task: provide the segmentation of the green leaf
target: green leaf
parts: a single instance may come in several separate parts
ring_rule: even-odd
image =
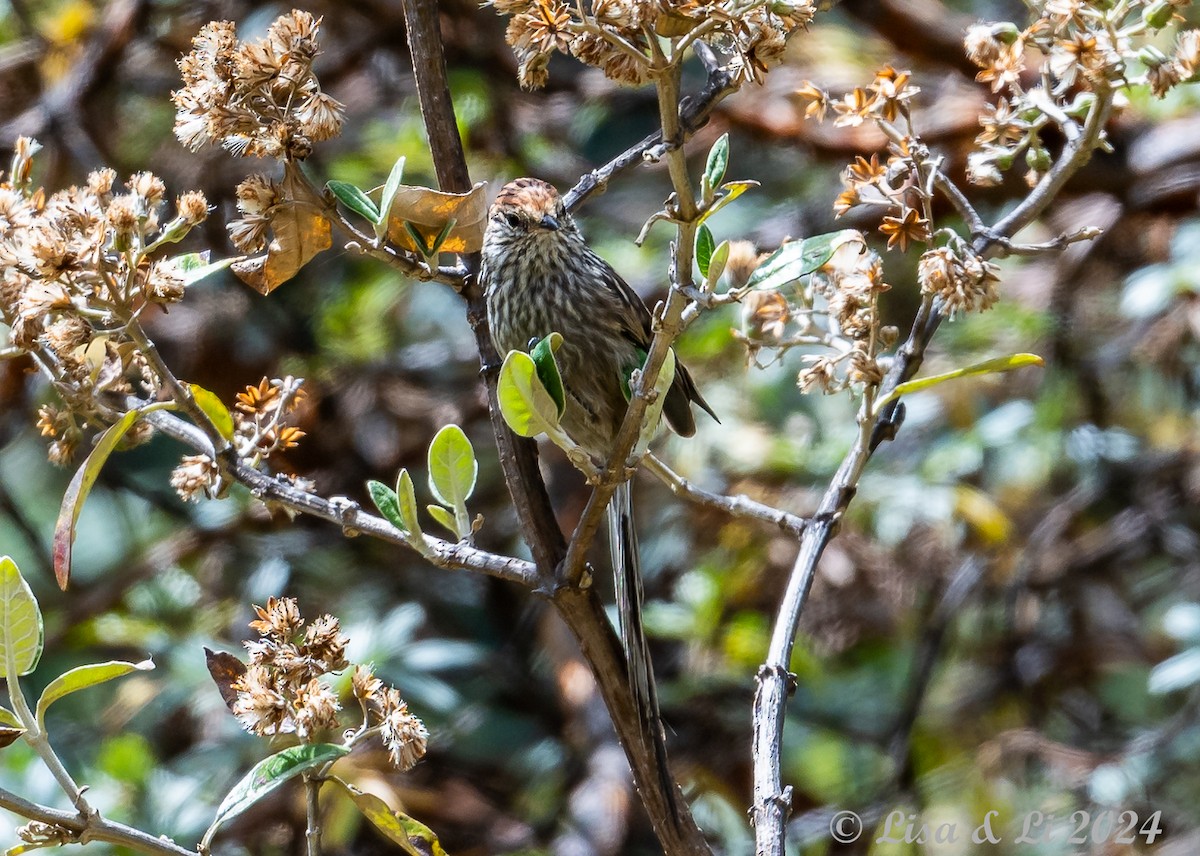
[[[426,507],[429,514],[441,525],[455,535],[455,537],[462,537],[465,533],[460,532],[459,527],[454,514],[441,505],[429,504]]]
[[[558,406],[538,377],[537,367],[532,357],[524,352],[513,350],[507,355],[501,368],[497,390],[501,413],[509,427],[520,436],[532,437],[558,429]]]
[[[885,396],[881,397],[875,404],[875,413],[881,412],[882,408],[902,396],[927,389],[950,380],[972,375],[999,373],[1031,365],[1044,366],[1044,360],[1036,354],[1021,353],[993,359],[944,373],[901,383]]]
[[[189,383],[187,385],[197,405],[206,415],[223,438],[232,441],[234,434],[234,421],[230,412],[217,395],[211,391],[198,385]]]
[[[42,651],[44,634],[42,616],[36,600],[14,561],[8,555],[0,558],[0,678],[26,675],[33,671],[39,661]]]
[[[90,454],[74,475],[64,495],[56,525],[52,545],[52,558],[56,579],[61,589],[66,590],[69,581],[71,557],[76,525],[84,503],[102,468],[125,434],[143,414],[146,410],[135,410],[128,412],[101,435]]]
[[[457,224],[457,218],[451,217],[445,224],[431,243],[428,255],[431,256],[436,255],[445,243],[452,231]]]
[[[417,504],[414,485],[411,476],[406,468],[402,468],[398,475],[396,490],[400,516],[409,535],[408,541],[423,554],[427,554],[428,550],[425,544],[419,522]]]
[[[135,671],[148,671],[154,669],[153,661],[148,660],[137,663],[115,661],[78,667],[70,670],[56,678],[45,688],[37,704],[36,714],[39,726],[44,728],[44,715],[50,705],[68,694],[118,678]]]
[[[421,232],[409,221],[404,221],[404,229],[410,239],[414,244],[417,250],[427,259],[432,255],[432,251]]]
[[[730,244],[728,240],[723,240],[714,250],[711,257],[708,270],[705,274],[706,289],[710,291],[714,290],[727,265],[730,251]]]
[[[704,180],[708,188],[715,188],[720,184],[725,175],[729,159],[729,140],[728,133],[725,133],[715,142],[708,154],[704,174]]]
[[[386,235],[393,205],[401,186],[405,166],[406,158],[401,155],[394,164],[384,187],[379,207],[379,219],[375,226],[375,232],[377,239],[381,239]]]
[[[401,516],[397,494],[394,490],[380,482],[371,479],[368,483],[368,490],[373,501],[383,517],[394,526],[403,531],[408,531]]]
[[[696,256],[697,267],[702,277],[707,280],[714,251],[715,241],[711,231],[707,226],[702,224],[697,231],[695,252]]]
[[[341,203],[374,225],[380,222],[380,211],[363,190],[348,182],[332,180],[327,183],[327,187]]]
[[[14,727],[22,727],[20,720],[13,712],[0,705],[0,725]]]
[[[210,254],[207,250],[202,252],[183,254],[173,259],[182,274],[185,288],[189,287],[211,275],[230,266],[245,257],[237,256],[210,263],[209,260]]]
[[[748,280],[747,287],[759,290],[777,290],[790,283],[814,272],[830,260],[838,248],[846,244],[856,242],[865,245],[862,234],[855,230],[843,230],[838,232],[824,234],[785,244],[773,253],[757,267]]]
[[[724,207],[732,202],[749,189],[759,186],[759,182],[750,180],[726,182],[721,189],[724,193],[701,215],[697,222],[701,224]]]
[[[222,802],[204,838],[207,843],[221,824],[237,816],[259,800],[290,779],[305,771],[325,764],[347,754],[349,750],[343,746],[332,744],[302,744],[285,749],[260,761],[237,783]]]
[[[453,510],[457,524],[449,528],[461,538],[470,533],[470,521],[465,502],[473,492],[478,472],[478,466],[471,443],[459,426],[451,424],[442,428],[432,441],[428,454],[430,488],[436,499],[445,506]]]
[[[559,420],[565,411],[565,392],[555,356],[563,341],[562,334],[552,331],[549,335],[538,341],[530,353],[536,365],[538,378],[555,403]]]
[[[379,797],[362,791],[333,776],[333,781],[342,787],[366,819],[389,840],[410,856],[446,856],[438,838],[429,828],[402,812],[394,811]]]

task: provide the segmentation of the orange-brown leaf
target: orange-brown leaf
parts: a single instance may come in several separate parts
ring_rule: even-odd
[[[416,186],[400,185],[391,209],[387,234],[389,241],[410,251],[419,251],[405,227],[405,222],[411,223],[425,240],[427,247],[452,218],[457,222],[440,248],[440,252],[468,253],[481,250],[487,214],[486,183],[479,182],[468,193],[452,194]]]

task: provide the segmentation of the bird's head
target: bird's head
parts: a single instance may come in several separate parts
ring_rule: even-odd
[[[575,225],[558,192],[552,185],[535,178],[519,178],[504,185],[490,210],[485,244],[504,244],[534,240],[552,240],[572,236],[576,233]]]

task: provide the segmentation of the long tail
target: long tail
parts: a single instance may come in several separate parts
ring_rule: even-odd
[[[609,539],[615,583],[620,635],[625,647],[631,689],[641,721],[645,723],[657,746],[654,753],[659,763],[660,786],[673,804],[674,781],[666,764],[665,735],[661,719],[651,659],[642,621],[643,586],[637,537],[633,521],[631,484],[627,481],[618,485],[608,506]]]

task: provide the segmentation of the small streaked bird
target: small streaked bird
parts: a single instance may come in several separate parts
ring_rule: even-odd
[[[615,271],[588,246],[555,188],[539,179],[520,178],[505,185],[490,210],[482,252],[481,280],[486,290],[487,312],[492,338],[500,354],[528,348],[531,341],[559,331],[564,340],[556,355],[567,399],[561,424],[565,432],[601,465],[607,462],[628,405],[622,388],[631,371],[641,366],[652,339],[651,314],[641,299]],[[608,510],[620,629],[625,644],[632,687],[645,719],[661,734],[650,661],[641,621],[641,582],[628,481],[619,485]],[[686,368],[677,362],[674,379],[664,401],[663,413],[670,426],[681,436],[692,436],[696,427],[691,408],[692,401],[717,418],[695,386]]]

